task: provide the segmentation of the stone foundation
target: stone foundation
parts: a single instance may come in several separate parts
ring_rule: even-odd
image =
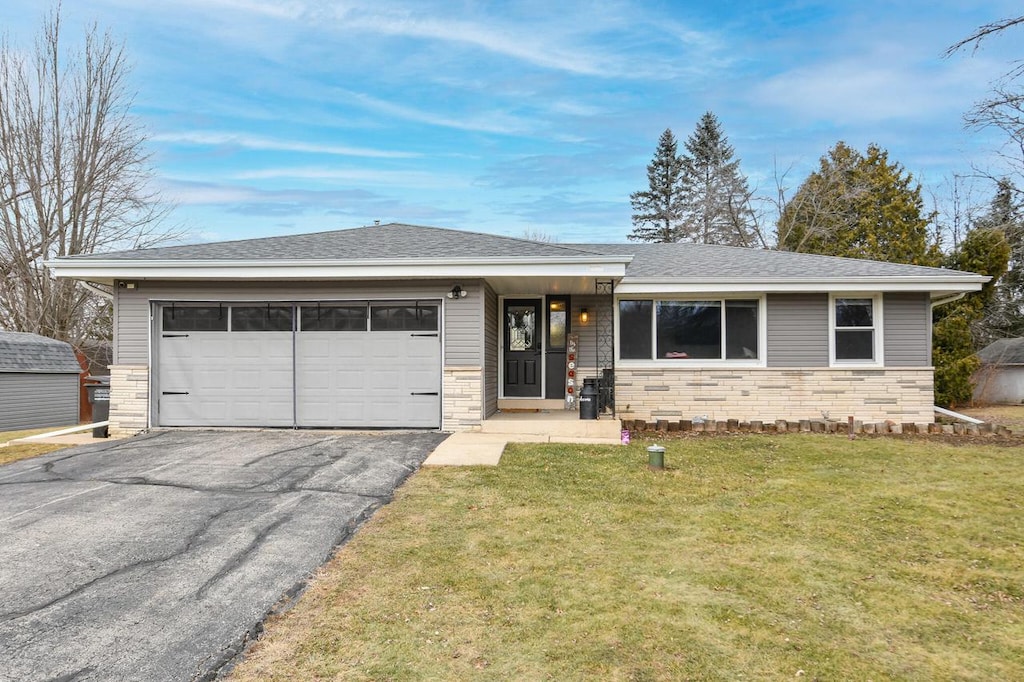
[[[804,369],[747,368],[743,369],[697,369],[675,368],[636,369],[616,367],[616,407],[618,416],[624,419],[641,419],[647,421],[693,419],[696,415],[711,420],[820,420],[824,418],[844,421],[850,416],[862,422],[928,423],[934,421],[933,368],[895,368],[873,369],[838,368]]]
[[[483,367],[461,367],[453,366],[443,368],[443,413],[442,430],[448,432],[478,430],[483,420]]]
[[[110,420],[109,431],[112,436],[130,436],[147,429],[149,425],[149,378],[147,365],[113,365],[109,367],[111,379],[110,394]]]

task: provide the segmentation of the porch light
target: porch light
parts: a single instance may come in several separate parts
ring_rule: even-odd
[[[468,292],[459,285],[455,285],[447,294],[447,298],[452,299],[464,298],[468,296]]]
[[[586,325],[589,321],[589,309],[585,307],[580,309],[580,323]]]

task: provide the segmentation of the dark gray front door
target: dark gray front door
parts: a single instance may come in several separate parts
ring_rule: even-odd
[[[542,397],[542,371],[541,338],[542,330],[541,303],[539,299],[505,299],[503,307],[503,341],[504,351],[503,396],[508,397]]]

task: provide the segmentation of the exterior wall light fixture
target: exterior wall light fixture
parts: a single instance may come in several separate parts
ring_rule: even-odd
[[[459,285],[455,285],[447,294],[447,298],[452,299],[464,298],[468,296],[468,292]]]
[[[589,321],[589,309],[585,307],[580,309],[580,323],[586,325]]]

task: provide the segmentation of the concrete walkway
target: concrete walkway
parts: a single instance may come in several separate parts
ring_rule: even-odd
[[[580,421],[574,414],[567,418],[563,413],[549,414],[520,414],[500,415],[485,421],[481,431],[459,432],[452,434],[433,451],[424,462],[422,466],[497,466],[508,442],[565,443],[581,443],[605,445],[620,445],[619,424],[616,420]]]
[[[476,432],[459,432],[451,435],[429,454],[422,466],[497,466],[505,447],[509,441],[509,436],[505,434],[487,434]]]

